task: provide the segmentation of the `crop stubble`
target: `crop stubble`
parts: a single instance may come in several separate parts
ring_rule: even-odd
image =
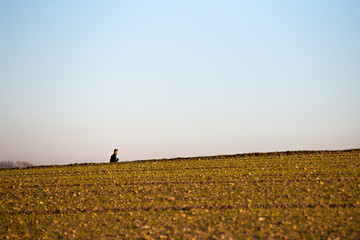
[[[141,161],[112,164],[76,164],[68,166],[58,166],[8,170],[0,170],[0,238],[96,238],[141,238],[145,239],[162,238],[235,239],[239,238],[342,239],[360,239],[360,150],[336,152],[299,152],[207,157],[197,158],[151,161]]]

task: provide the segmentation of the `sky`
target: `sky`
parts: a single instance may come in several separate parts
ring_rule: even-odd
[[[347,149],[360,148],[360,0],[243,1],[239,0],[129,1],[35,1],[0,1],[0,161],[27,161],[38,165],[95,162],[108,162],[114,148],[119,148],[120,161],[257,152],[300,150]]]

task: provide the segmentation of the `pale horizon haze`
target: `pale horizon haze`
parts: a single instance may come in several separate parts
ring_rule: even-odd
[[[294,150],[333,150],[360,148],[360,0],[317,1],[257,1],[193,1],[36,1],[0,1],[0,161],[27,161],[37,165],[97,162],[108,162],[114,148],[119,148],[120,161],[178,157]]]

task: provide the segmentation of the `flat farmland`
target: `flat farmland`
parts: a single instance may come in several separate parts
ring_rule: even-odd
[[[145,239],[360,239],[360,149],[343,151],[334,151],[262,153],[222,156],[155,160],[116,163],[82,164],[0,170],[0,239],[7,239]]]

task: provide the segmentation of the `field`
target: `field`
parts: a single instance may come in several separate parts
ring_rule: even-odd
[[[25,238],[48,239],[60,238],[95,239],[299,239],[360,239],[360,149],[344,151],[261,153],[226,156],[128,162],[113,164],[108,163],[96,164],[76,164],[72,165],[0,170],[0,239],[18,239]]]

